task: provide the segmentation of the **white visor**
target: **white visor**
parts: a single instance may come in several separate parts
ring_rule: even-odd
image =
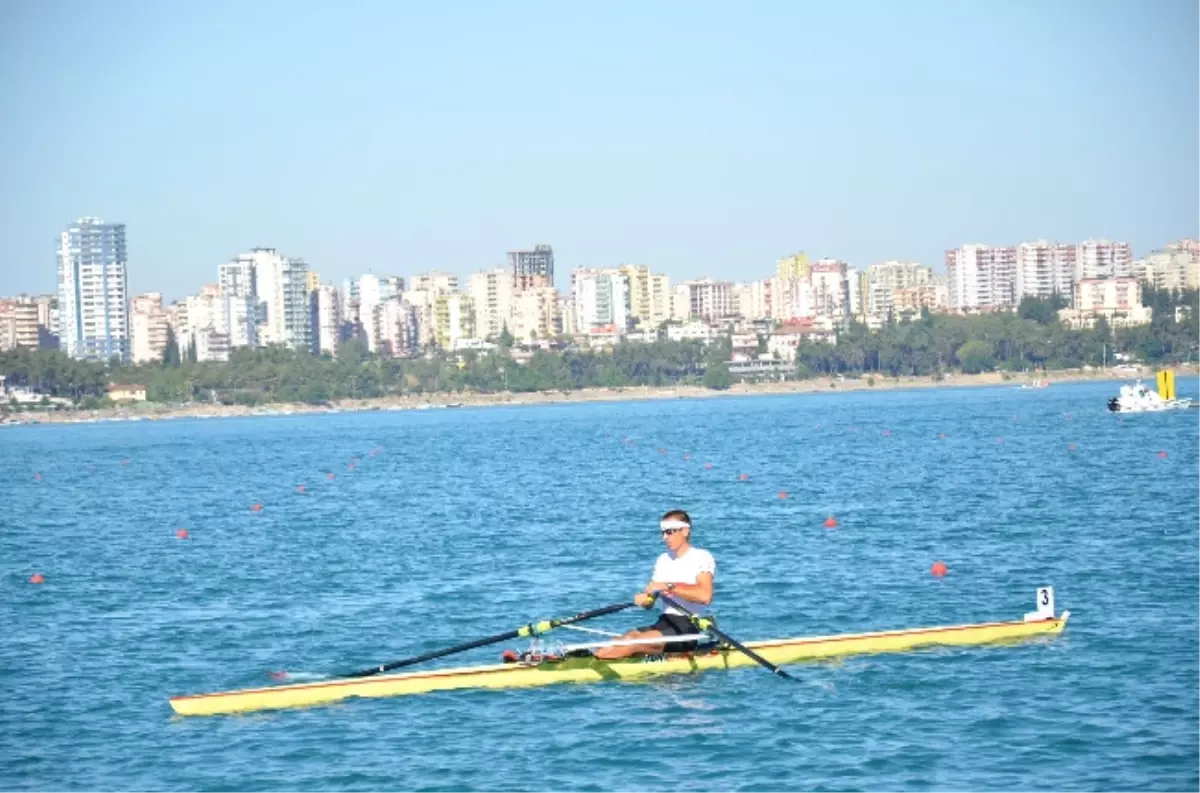
[[[670,519],[660,521],[660,530],[690,528],[690,523],[679,519]]]

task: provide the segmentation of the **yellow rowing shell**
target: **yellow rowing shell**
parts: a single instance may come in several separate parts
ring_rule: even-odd
[[[174,711],[181,715],[216,715],[321,705],[358,697],[380,698],[466,688],[519,688],[570,682],[581,683],[752,666],[755,662],[734,649],[722,648],[700,653],[604,661],[588,657],[576,657],[534,665],[502,664],[405,673],[174,697],[169,700]],[[964,646],[1013,643],[1041,636],[1056,636],[1064,630],[1070,612],[1064,611],[1060,616],[1028,621],[999,622],[867,633],[747,642],[747,646],[776,665],[853,655],[901,652],[932,646]]]

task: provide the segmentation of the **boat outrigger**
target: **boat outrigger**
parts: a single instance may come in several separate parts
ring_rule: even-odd
[[[325,681],[172,697],[169,703],[176,714],[191,716],[241,713],[329,704],[359,697],[379,698],[467,688],[507,689],[571,682],[580,683],[620,680],[762,665],[784,677],[790,677],[776,665],[866,654],[905,652],[920,648],[1003,644],[1062,634],[1070,612],[1055,613],[1052,587],[1037,589],[1037,609],[1020,620],[750,642],[743,645],[717,629],[710,621],[697,617],[698,633],[694,636],[676,637],[672,640],[705,640],[694,651],[602,661],[589,652],[596,647],[625,643],[647,643],[646,639],[612,640],[587,644],[544,646],[538,637],[557,628],[630,607],[631,603],[617,604],[563,619],[534,623],[502,634],[370,668]],[[389,670],[516,638],[532,638],[532,649],[519,654],[506,651],[506,663],[384,675]]]

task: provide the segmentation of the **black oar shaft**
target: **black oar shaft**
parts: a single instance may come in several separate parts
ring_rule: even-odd
[[[710,623],[700,628],[714,635],[780,677],[795,680],[795,678],[779,667],[764,658],[719,629]],[[692,618],[697,618],[697,614],[664,593],[660,591],[657,596],[668,604],[678,609]]]
[[[527,624],[518,629],[433,651],[345,674],[339,676],[349,678],[370,676],[392,670],[417,664],[508,640],[529,636],[535,636],[561,626],[587,620],[623,610],[634,605],[630,600],[567,617]]]

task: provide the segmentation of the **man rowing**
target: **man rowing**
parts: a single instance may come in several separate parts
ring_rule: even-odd
[[[667,549],[656,561],[651,579],[643,591],[636,593],[634,603],[647,609],[652,607],[659,592],[667,593],[696,615],[704,615],[713,598],[713,586],[716,564],[710,552],[690,545],[692,522],[688,513],[682,510],[671,510],[661,517],[659,527]],[[673,606],[665,605],[656,623],[626,633],[621,639],[646,639],[697,634],[698,630],[689,616]],[[630,645],[616,645],[595,650],[594,658],[612,660],[644,654],[659,654],[665,652],[688,652],[696,647],[696,640]]]

